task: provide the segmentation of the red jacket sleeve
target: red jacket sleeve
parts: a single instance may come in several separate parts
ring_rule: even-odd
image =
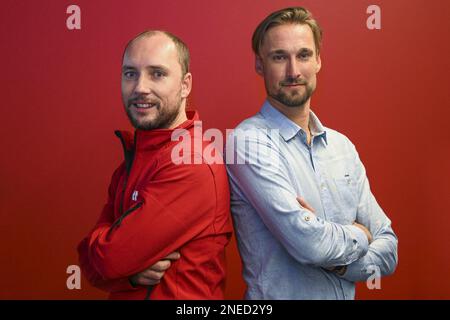
[[[208,164],[175,165],[168,159],[165,163],[161,164],[158,171],[155,175],[139,193],[137,209],[129,214],[116,226],[102,224],[92,233],[89,242],[89,255],[97,271],[106,279],[120,279],[144,270],[174,251],[178,250],[190,240],[200,234],[207,228],[212,226],[216,210],[216,183],[214,173]]]
[[[106,203],[96,224],[93,229],[86,238],[84,238],[78,246],[79,261],[83,274],[87,279],[91,285],[105,291],[112,292],[132,290],[137,290],[129,282],[127,277],[120,278],[112,280],[106,280],[99,274],[93,265],[89,255],[89,248],[91,240],[96,233],[104,228],[108,228],[114,223],[114,201],[118,180],[118,175],[123,168],[121,165],[114,173],[110,184],[107,203]]]

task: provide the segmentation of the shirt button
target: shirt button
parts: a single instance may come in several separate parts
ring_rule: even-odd
[[[305,221],[310,221],[310,216],[305,216],[304,220],[305,218]]]

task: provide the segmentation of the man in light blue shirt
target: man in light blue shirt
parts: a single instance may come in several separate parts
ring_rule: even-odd
[[[257,28],[252,38],[256,70],[264,79],[267,95],[267,99],[259,113],[241,123],[228,138],[226,150],[226,160],[232,192],[231,197],[232,209],[239,249],[243,263],[243,275],[247,285],[246,299],[355,299],[355,282],[391,274],[397,266],[397,238],[391,227],[391,222],[377,203],[371,191],[364,167],[354,146],[347,137],[322,125],[318,118],[310,109],[311,97],[316,87],[316,75],[321,67],[320,53],[321,29],[306,9],[298,7],[284,9],[270,14]]]

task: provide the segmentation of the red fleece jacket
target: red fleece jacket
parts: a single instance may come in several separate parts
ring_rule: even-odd
[[[225,166],[220,164],[173,164],[170,153],[178,141],[171,141],[172,129],[158,129],[147,131],[136,130],[134,137],[130,132],[116,132],[122,141],[126,159],[113,174],[106,203],[98,221],[92,231],[81,242],[78,247],[81,268],[84,275],[92,285],[110,292],[109,299],[143,299],[147,298],[154,299],[222,299],[225,279],[225,247],[229,242],[232,230],[228,181]],[[174,251],[179,251],[181,255],[180,259],[172,263],[159,284],[149,287],[139,286],[135,288],[130,285],[127,277],[142,271],[168,255]],[[177,128],[189,130],[194,145],[194,121],[199,119],[196,112],[187,112],[188,119]],[[191,155],[198,158],[202,156],[192,148]],[[204,148],[206,143],[199,143]]]

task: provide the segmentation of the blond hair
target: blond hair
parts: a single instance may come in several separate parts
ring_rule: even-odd
[[[290,7],[272,13],[263,20],[258,26],[254,32],[252,38],[252,47],[255,54],[258,55],[266,34],[268,30],[279,25],[290,24],[305,24],[309,26],[313,33],[316,50],[316,54],[319,55],[321,47],[322,35],[322,30],[317,21],[313,17],[310,11],[302,7]]]

